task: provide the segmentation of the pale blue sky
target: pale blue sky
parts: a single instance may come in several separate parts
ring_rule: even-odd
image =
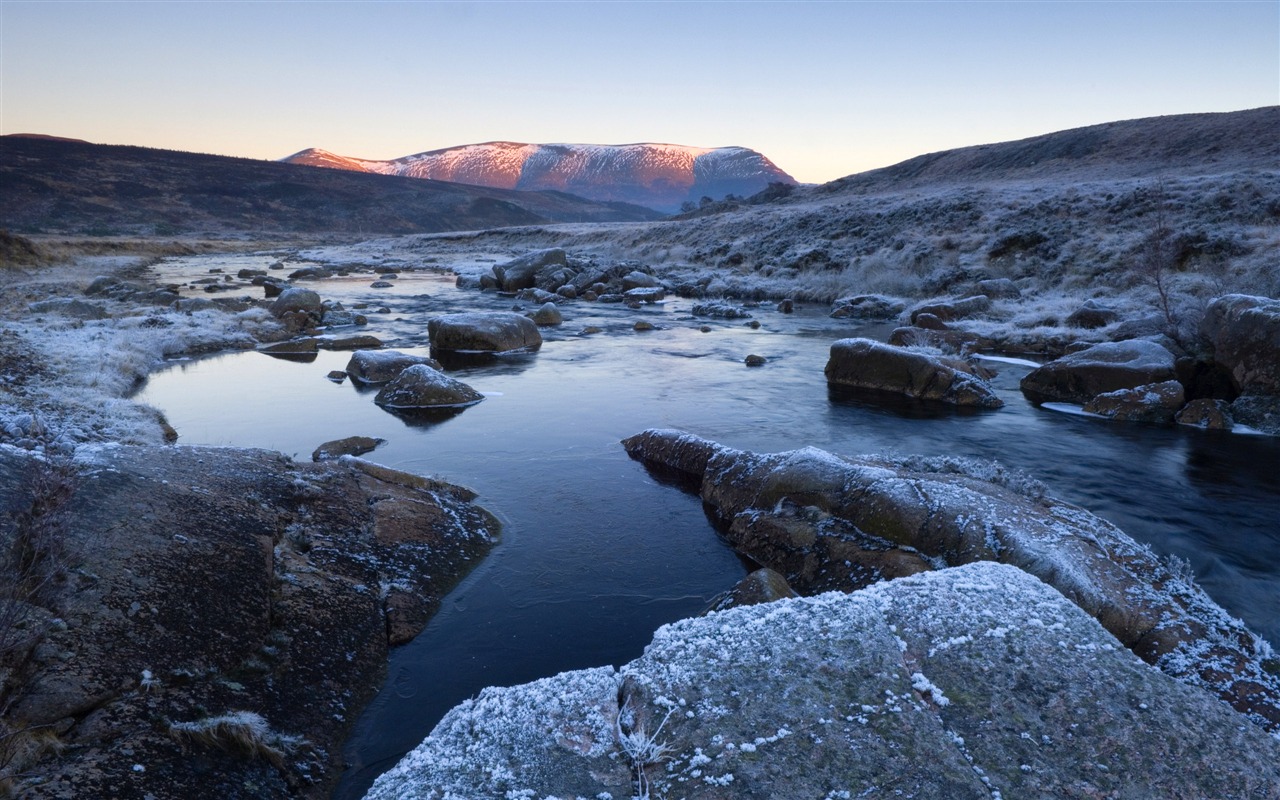
[[[741,145],[759,150],[802,181],[820,182],[941,149],[1018,138],[1101,122],[1165,114],[1236,110],[1280,103],[1280,2],[1187,2],[978,2],[227,2],[0,0],[0,133],[39,132],[94,141],[273,159],[313,146],[361,158],[391,158],[451,145],[492,140],[611,143],[655,141],[702,146]]]

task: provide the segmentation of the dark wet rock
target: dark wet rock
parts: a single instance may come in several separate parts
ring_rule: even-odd
[[[1262,297],[1235,294],[1218,297],[1210,303],[1201,322],[1201,333],[1213,347],[1214,358],[1230,372],[1236,388],[1241,395],[1280,395],[1280,300]]]
[[[1234,400],[1239,394],[1235,387],[1230,371],[1224,366],[1215,361],[1196,357],[1184,356],[1175,361],[1175,373],[1178,380],[1185,387],[1188,399],[1206,399]]]
[[[1172,423],[1177,413],[1185,404],[1185,394],[1182,384],[1175,380],[1151,384],[1099,394],[1083,405],[1083,411],[1119,420],[1159,423]]]
[[[558,289],[554,290],[558,296],[570,300],[577,299],[578,293],[574,286],[568,284],[560,286]]]
[[[385,443],[385,439],[363,436],[350,436],[342,439],[326,442],[315,449],[312,454],[312,461],[321,461],[335,459],[344,456],[359,456],[372,451],[380,445]]]
[[[1114,325],[1109,334],[1112,339],[1118,341],[1151,337],[1161,335],[1169,325],[1162,314],[1154,313],[1121,320]]]
[[[834,318],[844,318],[878,320],[892,319],[905,311],[907,305],[899,300],[879,295],[860,295],[837,299],[834,304],[830,316]]]
[[[597,326],[587,326],[580,331],[580,335],[591,335],[600,333],[604,330]]]
[[[744,358],[745,365],[749,367],[757,367],[765,365],[767,362],[767,358],[757,354],[750,354]]]
[[[703,326],[699,326],[699,331],[703,333],[708,333],[712,331],[712,327],[705,325],[701,325]]]
[[[391,620],[378,587],[413,601],[402,618],[424,625],[448,590],[490,549],[498,527],[464,489],[355,461],[298,464],[277,453],[229,448],[113,447],[80,454],[70,492],[45,513],[55,513],[79,564],[42,612],[57,618],[11,680],[3,721],[7,730],[42,729],[53,747],[22,753],[16,795],[26,798],[231,798],[327,798],[342,769],[341,746],[359,710],[378,691],[386,671]],[[193,737],[182,743],[169,735],[173,722],[194,725],[246,709],[260,716],[268,741],[280,746],[280,760],[231,754]],[[0,450],[0,502],[6,515],[32,503],[30,471],[41,467],[11,450]]]
[[[884,794],[938,800],[1047,797],[1275,797],[1280,743],[1204,693],[1175,681],[1145,665],[1054,589],[1011,566],[979,563],[884,583],[853,594],[834,593],[734,608],[659,628],[642,656],[618,669],[608,666],[565,673],[521,686],[487,689],[447,713],[427,739],[373,785],[367,800],[427,800],[431,798],[663,797],[708,800],[866,797]]]
[[[261,284],[264,292],[264,297],[268,299],[279,297],[290,285],[271,281],[266,281]]]
[[[546,250],[531,252],[504,264],[495,266],[493,270],[498,287],[504,291],[517,291],[521,289],[534,287],[535,277],[539,270],[552,265],[567,266],[566,252],[558,247]]]
[[[535,288],[528,288],[520,291],[516,294],[516,298],[523,301],[541,304],[548,303],[553,303],[560,299],[559,295],[550,292]]]
[[[238,278],[244,280],[248,280],[259,277],[265,277],[268,271],[264,270],[245,268],[240,270],[236,273]]]
[[[974,294],[986,295],[991,298],[1017,298],[1021,297],[1021,291],[1011,279],[1005,278],[979,280],[976,285]]]
[[[83,320],[100,320],[109,318],[110,314],[99,304],[74,298],[55,298],[31,303],[28,307],[29,312],[38,314],[47,313],[57,314]]]
[[[439,362],[426,356],[408,354],[392,350],[359,350],[352,355],[345,368],[346,372],[353,380],[366,384],[383,384],[392,380],[408,367],[421,363],[436,369],[441,369]]]
[[[915,324],[919,315],[924,314],[930,314],[945,322],[966,318],[989,310],[991,303],[990,298],[985,295],[976,295],[947,302],[923,304],[912,309],[910,316],[911,323]]]
[[[955,405],[988,408],[1002,408],[1003,402],[985,381],[945,363],[936,357],[867,339],[852,338],[839,340],[832,344],[825,374],[830,383],[858,388],[889,392],[926,400],[935,400]]]
[[[598,296],[597,293],[591,290],[588,290],[582,293],[582,299],[588,302],[593,302],[598,300]]]
[[[1143,659],[1181,681],[1208,690],[1265,729],[1280,730],[1280,663],[1263,641],[1216,605],[1186,572],[1171,567],[1114,526],[1080,508],[1046,496],[1043,487],[994,463],[968,459],[835,455],[813,448],[762,455],[730,449],[681,431],[651,429],[622,442],[632,457],[699,482],[701,498],[718,519],[729,543],[759,563],[781,572],[800,594],[860,587],[879,580],[978,561],[999,561],[1019,568],[1055,587]]]
[[[373,335],[355,335],[344,337],[322,337],[317,340],[317,344],[320,349],[336,351],[363,350],[374,350],[383,346],[382,341]]]
[[[531,318],[536,325],[545,327],[562,325],[563,321],[563,317],[559,309],[554,302],[546,302],[532,314]]]
[[[549,292],[557,292],[561,289],[567,287],[574,290],[572,283],[577,274],[574,269],[568,266],[552,264],[539,269],[535,275],[534,287]]]
[[[1067,317],[1066,324],[1071,327],[1090,329],[1102,328],[1117,321],[1120,316],[1118,311],[1096,300],[1089,299],[1082,306]]]
[[[339,384],[343,383],[348,376],[346,372],[341,370],[332,370],[326,375],[327,379]]]
[[[944,331],[949,329],[944,321],[934,314],[924,312],[916,315],[913,321],[913,325],[918,328],[936,331]]]
[[[1060,401],[1084,403],[1098,394],[1176,379],[1174,355],[1167,348],[1148,340],[1129,340],[1120,342],[1109,342],[1093,345],[1050,362],[1025,375],[1020,384],[1025,395],[1034,402]]]
[[[542,338],[533,322],[521,314],[505,312],[470,312],[445,315],[428,320],[428,331],[432,348],[447,351],[470,352],[492,352],[496,353],[537,349],[542,344]]]
[[[1232,402],[1230,408],[1232,416],[1236,423],[1273,435],[1280,435],[1280,397],[1269,395],[1242,395]]]
[[[789,314],[794,313],[794,300],[789,298],[781,300],[777,305],[776,308],[780,313]]]
[[[768,603],[783,599],[800,596],[790,587],[783,575],[767,567],[755,570],[742,579],[731,589],[713,598],[704,614],[726,610],[730,608]]]
[[[313,290],[296,287],[292,287],[282,292],[271,305],[270,310],[272,314],[278,318],[292,312],[302,312],[319,321],[324,311],[322,302],[319,294]]]
[[[709,301],[709,302],[694,304],[691,310],[692,315],[727,319],[750,318],[752,314],[744,308],[719,301]]]
[[[318,351],[318,339],[310,337],[294,339],[258,346],[258,351],[269,355],[315,355]]]
[[[393,288],[394,284],[385,280],[376,280],[370,283],[370,288],[378,289]]]
[[[289,274],[288,278],[291,280],[317,280],[332,277],[333,272],[325,268],[317,266],[308,266],[296,270]]]
[[[597,301],[601,303],[610,304],[621,303],[625,302],[625,296],[619,293],[605,293],[598,296]]]
[[[411,409],[470,406],[480,402],[485,397],[468,385],[424,364],[416,364],[406,368],[374,396],[374,402],[380,406],[398,409]]]
[[[1213,430],[1231,430],[1234,424],[1230,411],[1230,402],[1218,399],[1202,398],[1191,401],[1177,413],[1176,420],[1179,424],[1195,426]]]
[[[655,326],[651,323],[645,320],[637,320],[633,326],[633,330],[638,331],[648,331],[655,330]]]
[[[665,291],[661,286],[655,287],[642,287],[629,289],[624,293],[624,297],[628,300],[651,304],[660,302],[665,300]]]
[[[498,280],[495,276],[488,274],[481,274],[478,280],[480,290],[492,290],[501,288]]]

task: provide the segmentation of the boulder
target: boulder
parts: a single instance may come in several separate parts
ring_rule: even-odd
[[[795,305],[793,299],[787,298],[780,301],[776,306],[776,310],[784,314],[790,314],[794,312]]]
[[[546,302],[538,309],[533,313],[531,318],[536,325],[545,327],[562,325],[563,321],[563,317],[560,311],[554,302]]]
[[[355,381],[366,384],[383,384],[392,380],[408,367],[418,364],[423,364],[438,370],[441,369],[439,362],[434,359],[424,356],[408,354],[392,350],[358,350],[352,355],[345,368],[347,374]]]
[[[1158,423],[1172,423],[1177,413],[1185,404],[1185,394],[1182,384],[1175,380],[1098,394],[1083,405],[1083,411],[1119,420]]]
[[[292,287],[283,291],[274,301],[269,309],[272,314],[279,318],[290,312],[303,312],[319,321],[324,311],[322,302],[319,294],[313,290],[296,287]]]
[[[446,375],[442,372],[424,364],[415,364],[404,369],[375,396],[374,402],[380,406],[396,409],[453,408],[475,405],[485,397],[468,385]]]
[[[1233,427],[1234,423],[1230,413],[1230,404],[1224,400],[1204,398],[1191,401],[1176,414],[1176,421],[1181,424],[1216,430],[1229,430]]]
[[[534,286],[537,271],[552,265],[567,266],[566,252],[560,247],[528,253],[504,264],[495,266],[493,270],[498,287],[504,291],[516,291]]]
[[[559,295],[536,288],[528,288],[519,291],[516,295],[517,299],[523,301],[534,302],[539,304],[552,303],[560,299]]]
[[[535,350],[541,346],[542,338],[534,323],[522,315],[512,312],[466,312],[446,315],[430,319],[427,324],[432,349],[457,352],[486,352],[499,353],[523,350]]]
[[[906,304],[899,300],[878,295],[861,295],[837,299],[830,316],[834,318],[852,318],[857,319],[880,320],[892,319],[902,313],[906,308]]]
[[[641,656],[618,670],[608,666],[569,672],[520,686],[488,689],[450,711],[423,742],[375,782],[366,800],[439,800],[443,798],[682,798],[696,800],[894,796],[951,800],[1039,797],[1275,797],[1280,743],[1208,696],[1150,669],[1051,587],[1008,565],[980,563],[881,584],[853,594],[832,593],[731,609],[662,626]]]
[[[555,290],[556,294],[560,297],[570,300],[577,299],[578,293],[575,287],[570,284],[566,284]]]
[[[1071,327],[1090,329],[1100,328],[1115,322],[1119,319],[1119,312],[1112,308],[1101,303],[1096,300],[1089,299],[1082,306],[1067,317],[1066,324]]]
[[[913,321],[913,325],[919,328],[936,331],[944,331],[949,329],[944,321],[932,313],[923,312],[916,315]]]
[[[1235,294],[1218,297],[1210,303],[1201,322],[1201,334],[1212,344],[1215,360],[1229,370],[1239,393],[1249,395],[1280,395],[1280,299]]]
[[[757,354],[750,354],[744,358],[745,365],[749,367],[755,367],[764,366],[767,362],[768,358]]]
[[[765,567],[753,571],[736,584],[733,588],[713,598],[704,614],[736,607],[769,603],[782,599],[800,596],[788,584],[784,576],[774,570]]]
[[[848,590],[933,569],[982,561],[1000,561],[1028,572],[1056,588],[1144,660],[1181,681],[1208,690],[1265,729],[1280,732],[1280,661],[1264,642],[1214,603],[1188,574],[1174,568],[1113,525],[1083,509],[1047,496],[1044,486],[993,463],[968,459],[836,455],[811,447],[770,455],[734,450],[678,430],[650,430],[623,441],[632,457],[700,486],[700,497],[731,545],[760,564],[778,570],[801,595],[836,589]]]
[[[990,298],[985,295],[977,295],[946,302],[923,304],[912,309],[910,316],[911,324],[916,324],[917,317],[922,314],[930,314],[945,322],[952,321],[972,316],[989,310],[991,303]]]
[[[99,304],[74,298],[55,298],[31,303],[28,307],[29,311],[36,314],[47,313],[52,313],[83,320],[99,320],[106,319],[110,316],[106,309]]]
[[[659,286],[657,287],[641,287],[629,289],[624,292],[624,298],[629,301],[636,301],[653,304],[665,300],[665,290]]]
[[[869,339],[851,338],[836,341],[831,345],[830,356],[824,372],[829,383],[888,392],[926,400],[935,400],[955,405],[999,409],[1004,403],[986,382],[973,375],[959,370],[930,355],[876,342]]]
[[[339,351],[350,351],[367,350],[371,351],[382,346],[382,341],[373,335],[355,335],[343,337],[321,337],[317,339],[317,344],[320,349]]]
[[[660,284],[654,276],[638,270],[634,270],[621,277],[622,292],[626,293],[638,288],[657,288]]]
[[[992,298],[1017,298],[1021,296],[1021,291],[1011,279],[1005,278],[979,280],[975,286],[975,294],[985,295]]]
[[[567,286],[573,288],[571,283],[577,274],[571,267],[552,264],[541,268],[536,272],[534,284],[535,288],[551,292],[556,292]]]
[[[944,329],[940,330],[914,326],[902,326],[894,329],[887,338],[887,344],[902,347],[922,346],[939,349],[946,353],[959,354],[967,354],[978,350],[989,349],[993,343],[977,334],[957,329]],[[920,316],[920,320],[938,319],[926,314]],[[936,324],[946,325],[940,321]]]
[[[1049,362],[1027,374],[1020,383],[1023,393],[1034,402],[1061,401],[1082,403],[1099,394],[1175,379],[1175,357],[1168,349],[1152,341],[1140,339],[1127,341],[1099,343]]]
[[[1230,414],[1237,424],[1244,425],[1259,431],[1273,435],[1280,435],[1280,397],[1272,395],[1243,395],[1230,404]]]
[[[340,458],[347,455],[358,456],[372,451],[385,442],[385,439],[362,436],[352,436],[337,440],[329,441],[316,448],[312,454],[312,461],[322,461]]]
[[[750,318],[751,314],[744,308],[721,302],[712,301],[693,305],[691,313],[696,316],[704,316],[727,319],[744,318]]]

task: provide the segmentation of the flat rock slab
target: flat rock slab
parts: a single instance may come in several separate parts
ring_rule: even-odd
[[[380,686],[390,646],[414,635],[435,611],[443,594],[489,550],[499,527],[465,489],[349,459],[311,465],[268,451],[221,448],[107,446],[81,452],[68,502],[42,511],[41,519],[63,526],[75,569],[45,613],[59,617],[18,675],[20,685],[1,721],[11,729],[45,726],[59,741],[64,753],[12,766],[26,777],[17,792],[25,798],[149,797],[160,799],[325,797],[341,770],[341,744],[358,711]],[[181,744],[169,736],[169,723],[194,722],[241,711],[258,713],[273,732],[299,741],[280,763],[233,754],[199,742]],[[38,497],[40,463],[16,450],[0,447],[0,510],[19,513]]]
[[[1280,743],[1204,693],[1171,680],[1130,654],[1092,619],[1050,587],[1012,567],[985,562],[884,583],[853,594],[836,593],[731,609],[661,627],[643,656],[617,671],[609,667],[570,672],[522,686],[489,689],[452,710],[421,745],[375,783],[367,800],[441,800],[448,797],[509,797],[836,798],[885,795],[921,798],[1140,797],[1280,798]]]

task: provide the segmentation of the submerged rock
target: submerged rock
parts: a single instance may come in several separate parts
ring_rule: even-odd
[[[335,459],[347,455],[358,456],[372,451],[380,445],[385,443],[385,439],[363,436],[351,436],[343,439],[326,442],[315,449],[312,455],[312,461],[321,461]]]
[[[1043,365],[1024,376],[1020,384],[1023,393],[1034,402],[1061,401],[1083,403],[1103,393],[1176,379],[1174,355],[1166,348],[1150,340],[1138,339],[1125,341],[1100,343],[1062,357]]]
[[[384,407],[398,409],[413,409],[469,406],[481,402],[485,397],[465,383],[449,377],[442,372],[424,364],[415,364],[404,369],[375,396],[374,403]]]
[[[538,349],[543,342],[535,324],[525,316],[512,312],[468,312],[445,315],[428,320],[428,331],[432,348],[445,351],[462,352],[487,352],[498,353]]]
[[[392,380],[408,367],[417,364],[424,364],[435,369],[441,369],[439,362],[426,356],[408,354],[392,350],[358,350],[352,355],[345,368],[346,372],[353,380],[366,384],[382,384]]]
[[[367,800],[524,797],[663,797],[710,800],[898,795],[944,800],[1037,797],[1275,797],[1280,743],[1201,691],[1175,682],[1139,661],[1096,623],[1052,588],[1016,568],[987,562],[884,583],[853,594],[836,593],[735,608],[659,628],[642,656],[616,671],[610,666],[569,672],[521,686],[487,689],[448,712],[426,740],[374,783]]]
[[[748,556],[778,571],[801,593],[858,587],[877,580],[984,560],[1000,561],[1021,568],[1057,588],[1145,660],[1182,681],[1208,689],[1265,728],[1280,731],[1280,664],[1264,642],[1216,605],[1188,576],[1171,568],[1116,527],[1082,509],[1046,496],[1042,486],[988,462],[947,458],[840,457],[811,447],[772,455],[732,450],[678,430],[650,430],[623,441],[630,456],[699,481],[701,498],[722,522],[728,542]]]
[[[851,338],[833,342],[825,372],[827,380],[832,383],[859,388],[890,392],[920,399],[935,400],[955,405],[999,409],[1004,403],[984,380],[959,370],[930,355],[880,343],[867,339]]]

